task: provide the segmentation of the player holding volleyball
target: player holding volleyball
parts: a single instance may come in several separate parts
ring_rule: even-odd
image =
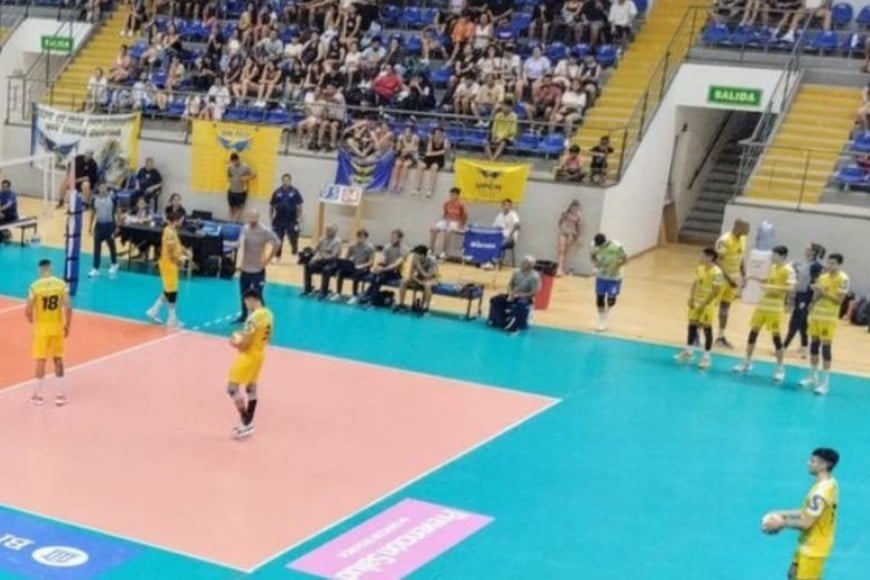
[[[777,511],[765,515],[762,522],[762,530],[768,534],[776,534],[786,527],[800,531],[798,546],[788,573],[789,580],[821,580],[826,559],[831,553],[835,538],[836,516],[838,501],[838,484],[831,474],[839,460],[838,452],[829,448],[818,448],[812,452],[808,465],[809,473],[816,478],[806,497],[803,507],[797,510]]]
[[[246,321],[244,330],[233,334],[230,340],[231,345],[239,351],[229,373],[227,392],[233,400],[241,420],[241,424],[234,428],[234,437],[239,439],[250,436],[254,431],[253,421],[257,405],[257,385],[260,373],[265,357],[266,348],[272,336],[273,326],[273,314],[264,305],[259,289],[248,289],[243,296],[249,315]]]
[[[39,265],[39,278],[31,284],[26,309],[27,320],[34,326],[33,356],[36,361],[36,384],[32,397],[32,402],[37,405],[43,405],[42,389],[44,384],[46,359],[52,358],[56,377],[55,382],[56,393],[55,404],[60,407],[67,403],[67,398],[63,388],[64,365],[63,360],[65,340],[69,333],[72,316],[72,311],[67,284],[52,274],[50,260],[40,260]]]
[[[179,323],[177,318],[176,307],[178,295],[179,273],[179,267],[188,256],[181,243],[178,233],[178,228],[184,217],[175,212],[170,212],[167,216],[167,223],[162,231],[160,256],[158,264],[162,285],[162,292],[153,306],[146,312],[147,316],[159,324],[163,322],[159,314],[165,304],[168,309],[167,326],[176,327]]]
[[[725,278],[721,269],[716,265],[717,253],[713,248],[705,248],[702,252],[701,259],[696,269],[695,276],[688,303],[689,314],[687,347],[674,357],[679,362],[691,362],[694,357],[694,349],[699,339],[699,329],[703,329],[704,337],[704,353],[698,364],[699,369],[708,369],[711,365],[711,352],[713,344],[713,336],[712,325],[716,307],[725,284]]]

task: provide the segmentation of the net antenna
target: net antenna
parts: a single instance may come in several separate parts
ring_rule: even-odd
[[[43,207],[43,217],[51,217],[59,195],[58,177],[63,173],[55,166],[55,155],[51,153],[42,153],[35,155],[13,159],[0,160],[0,178],[11,181],[13,191],[20,197],[27,197],[41,199]]]

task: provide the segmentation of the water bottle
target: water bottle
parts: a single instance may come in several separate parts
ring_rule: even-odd
[[[772,250],[775,243],[775,230],[773,224],[768,221],[763,221],[760,225],[756,233],[755,248],[759,250],[763,250],[767,251]]]

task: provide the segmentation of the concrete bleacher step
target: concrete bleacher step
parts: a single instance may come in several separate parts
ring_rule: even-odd
[[[793,202],[816,203],[827,185],[840,157],[840,153],[848,139],[860,97],[857,89],[806,84],[801,86],[795,99],[773,139],[771,145],[758,164],[744,192],[745,196]]]

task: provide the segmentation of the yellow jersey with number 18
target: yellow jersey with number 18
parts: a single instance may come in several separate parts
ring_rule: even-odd
[[[41,278],[32,283],[30,287],[30,296],[33,303],[33,317],[34,331],[37,336],[51,336],[62,335],[65,322],[64,305],[67,293],[67,286],[65,282],[57,277],[52,277]]]
[[[254,357],[260,357],[264,356],[266,348],[271,339],[273,323],[273,314],[266,307],[261,307],[252,312],[249,316],[246,323],[248,332],[252,333],[252,339],[249,347],[245,350],[244,354]]]
[[[719,264],[725,273],[732,278],[740,274],[741,267],[746,249],[746,236],[735,236],[733,233],[729,232],[720,237],[717,241],[715,249],[720,258]]]
[[[799,538],[799,544],[798,551],[805,556],[816,558],[825,558],[831,553],[835,537],[836,515],[838,500],[838,485],[835,479],[831,478],[816,483],[812,486],[807,495],[804,503],[803,510],[816,518],[815,523],[808,529],[802,532]]]

